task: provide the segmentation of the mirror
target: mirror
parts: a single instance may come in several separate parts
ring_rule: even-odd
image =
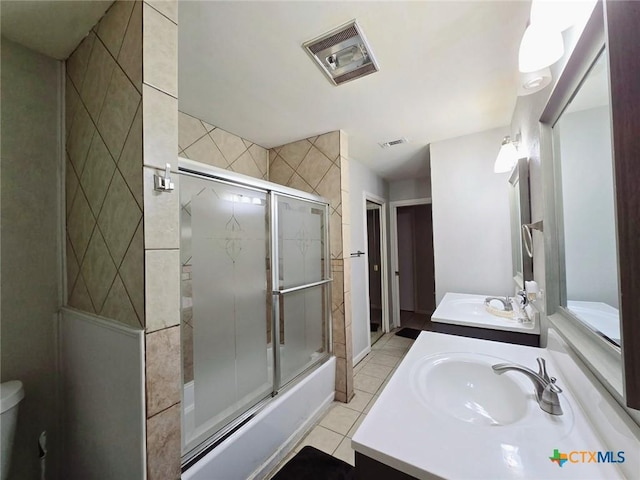
[[[591,329],[617,346],[620,345],[619,295],[617,257],[611,123],[606,50],[602,50],[553,128],[554,156],[556,160],[556,184],[559,189],[558,201],[556,205],[559,230],[561,269],[561,281],[560,304]]]
[[[530,223],[530,204],[529,187],[528,162],[526,158],[519,159],[513,170],[509,179],[509,194],[511,234],[513,277],[515,282],[519,289],[524,289],[524,282],[533,279],[532,262],[532,255],[527,254],[527,250],[522,233],[522,226]]]

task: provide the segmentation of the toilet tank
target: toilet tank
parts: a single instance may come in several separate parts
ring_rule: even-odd
[[[21,382],[15,380],[0,384],[0,410],[1,414],[0,423],[1,437],[0,442],[1,446],[0,459],[0,480],[6,480],[8,476],[14,437],[16,426],[19,402],[24,398],[24,390]]]

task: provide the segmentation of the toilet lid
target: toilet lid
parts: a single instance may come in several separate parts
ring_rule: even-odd
[[[17,404],[24,398],[24,391],[22,382],[16,380],[5,382],[0,384],[0,413],[4,413]]]

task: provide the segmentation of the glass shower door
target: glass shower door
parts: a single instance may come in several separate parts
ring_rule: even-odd
[[[184,444],[186,450],[190,450],[211,436],[245,411],[271,395],[274,387],[270,357],[271,317],[267,304],[270,271],[267,265],[269,242],[267,225],[269,208],[268,192],[188,175],[181,175],[181,243],[184,383]]]
[[[275,256],[278,260],[273,273],[277,296],[275,300],[274,316],[279,319],[277,331],[279,374],[276,388],[289,382],[328,354],[328,326],[330,322],[329,287],[329,253],[326,233],[328,213],[326,204],[275,194],[276,214],[277,251]]]

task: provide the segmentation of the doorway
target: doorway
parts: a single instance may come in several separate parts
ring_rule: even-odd
[[[430,199],[402,202],[393,202],[392,207],[393,248],[394,294],[394,325],[422,330],[431,330],[431,316],[435,308],[435,284],[433,246],[432,212]]]
[[[383,321],[382,294],[382,279],[381,220],[382,206],[369,200],[366,200],[367,247],[369,299],[368,304],[369,312],[370,344],[372,345],[384,335]]]

